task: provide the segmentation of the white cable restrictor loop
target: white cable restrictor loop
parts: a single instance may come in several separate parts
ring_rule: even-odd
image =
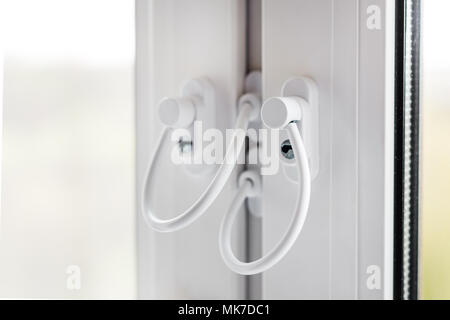
[[[239,131],[246,131],[250,121],[259,115],[259,99],[255,96],[247,95],[240,100],[238,115],[233,133],[233,138],[230,142],[227,148],[224,160],[217,171],[211,182],[195,203],[185,211],[174,218],[164,220],[157,217],[152,207],[152,200],[150,196],[150,192],[152,187],[154,173],[158,170],[158,157],[161,152],[162,143],[166,140],[170,127],[178,126],[187,127],[191,125],[194,119],[191,116],[192,112],[183,110],[188,105],[186,102],[181,104],[171,99],[162,101],[169,102],[161,104],[159,113],[161,120],[167,125],[158,142],[158,144],[148,169],[143,189],[142,204],[142,208],[145,220],[154,230],[161,232],[171,232],[176,231],[188,226],[200,217],[211,205],[221,192],[228,180],[234,168],[245,141],[245,136],[239,135]],[[172,114],[177,116],[179,120],[172,120]],[[183,121],[186,119],[193,119],[190,121]],[[168,112],[169,116],[165,116]]]
[[[267,127],[274,129],[287,129],[289,137],[293,150],[296,163],[302,183],[296,203],[293,217],[287,231],[275,247],[263,257],[255,261],[247,263],[240,261],[234,254],[232,248],[232,227],[241,206],[248,197],[256,197],[260,192],[260,181],[247,174],[241,178],[239,189],[230,209],[223,219],[221,226],[219,237],[219,244],[220,252],[227,266],[235,272],[244,275],[252,275],[261,273],[268,270],[279,262],[288,252],[292,247],[300,234],[306,220],[309,207],[311,191],[311,175],[307,152],[305,147],[297,125],[295,121],[301,120],[301,107],[306,101],[301,98],[273,98],[268,100],[264,105],[262,111],[262,118]]]

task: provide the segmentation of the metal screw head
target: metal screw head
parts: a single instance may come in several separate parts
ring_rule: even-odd
[[[189,140],[185,140],[182,138],[180,138],[178,142],[179,148],[182,154],[183,152],[184,154],[192,152],[193,146],[193,142]]]
[[[285,158],[289,160],[293,160],[295,158],[291,143],[290,142],[288,139],[281,144],[281,153]]]

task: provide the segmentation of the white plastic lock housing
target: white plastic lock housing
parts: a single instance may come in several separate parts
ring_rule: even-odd
[[[181,98],[165,98],[159,103],[158,114],[161,122],[168,127],[173,128],[188,128],[194,122],[196,113],[195,106],[192,100],[186,97]]]
[[[281,97],[270,98],[264,103],[261,114],[263,123],[269,128],[274,129],[283,129],[291,122],[298,121],[298,125],[307,151],[312,180],[318,175],[319,169],[319,101],[317,84],[311,79],[304,77],[297,77],[286,81],[282,88]],[[291,181],[298,182],[295,164],[295,159],[286,159],[281,153],[280,147],[280,157],[284,165],[283,168],[286,175]],[[281,138],[282,143],[286,135],[282,133]]]
[[[180,154],[186,161],[184,164],[188,173],[195,175],[208,174],[215,171],[215,166],[207,165],[201,162],[202,147],[201,132],[195,132],[196,121],[198,125],[202,127],[198,130],[204,130],[216,127],[216,100],[215,89],[212,83],[206,78],[197,78],[186,82],[181,88],[179,97],[167,97],[161,100],[158,107],[158,113],[160,121],[167,127],[173,129],[184,129],[182,130],[174,130],[171,134],[170,139],[174,142],[178,141]],[[181,145],[190,145],[187,149]],[[198,157],[201,161],[197,161]]]

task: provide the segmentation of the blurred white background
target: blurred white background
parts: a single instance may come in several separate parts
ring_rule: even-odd
[[[422,245],[421,250],[422,264],[422,297],[428,299],[450,299],[450,44],[448,37],[450,30],[450,21],[447,16],[450,11],[450,0],[423,0],[423,89],[422,130],[422,194]]]
[[[0,298],[136,298],[136,274],[134,158],[134,0],[2,0],[5,48],[4,78],[2,211],[0,225]],[[76,273],[69,266],[78,266],[81,272],[81,277]],[[78,290],[72,285],[80,279],[82,287]]]

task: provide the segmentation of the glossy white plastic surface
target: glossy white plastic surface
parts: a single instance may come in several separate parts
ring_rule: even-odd
[[[395,0],[294,0],[262,1],[262,42],[263,90],[265,99],[280,95],[279,91],[288,78],[303,75],[316,81],[320,98],[318,110],[319,127],[318,144],[319,166],[318,175],[312,180],[311,201],[307,221],[298,240],[283,260],[262,276],[263,299],[388,299],[392,297],[393,247],[393,223],[392,181],[394,110],[394,24]],[[279,242],[280,235],[292,220],[293,202],[300,188],[296,181],[295,166],[283,160],[283,169],[274,176],[263,176],[262,214],[263,218],[262,227],[263,254]],[[292,96],[290,85],[286,86],[284,96]],[[310,161],[312,173],[316,161]],[[309,140],[304,136],[306,150]],[[282,133],[282,140],[290,138]]]

